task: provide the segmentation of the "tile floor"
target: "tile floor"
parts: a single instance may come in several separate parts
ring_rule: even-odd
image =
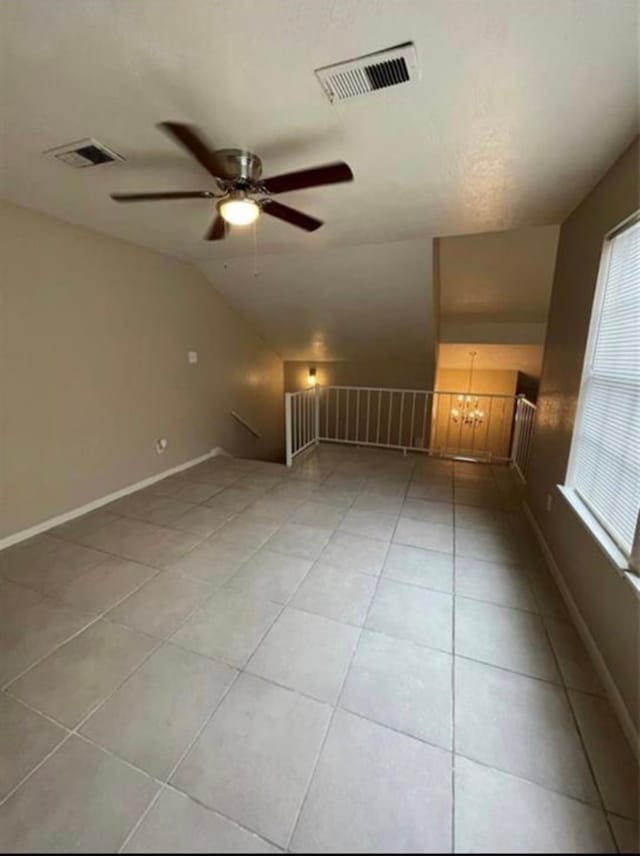
[[[507,469],[323,445],[290,471],[278,465],[219,457],[0,553],[0,847],[1,851],[258,852],[380,852],[475,851],[632,852],[638,849],[637,772],[626,742],[519,511],[517,490]]]

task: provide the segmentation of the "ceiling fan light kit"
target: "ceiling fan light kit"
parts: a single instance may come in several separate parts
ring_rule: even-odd
[[[262,212],[309,232],[315,231],[323,225],[322,221],[272,199],[272,195],[311,187],[353,181],[353,174],[347,163],[339,162],[263,179],[261,160],[256,154],[240,149],[213,150],[196,129],[189,125],[173,122],[163,122],[158,126],[187,150],[215,181],[216,191],[200,191],[122,194],[112,194],[111,198],[118,202],[154,201],[196,198],[216,198],[216,217],[204,239],[219,240],[226,238],[225,222],[237,226],[245,226],[254,223]]]
[[[260,213],[260,206],[255,201],[251,199],[242,191],[233,191],[229,196],[217,202],[217,208],[219,213],[228,224],[240,226],[249,225],[257,219]]]

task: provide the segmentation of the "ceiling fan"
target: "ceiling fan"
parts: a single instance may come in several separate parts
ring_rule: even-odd
[[[206,240],[220,240],[226,236],[226,223],[239,226],[251,224],[263,212],[312,233],[323,225],[322,221],[272,199],[272,195],[295,190],[353,180],[353,173],[346,163],[338,162],[262,179],[262,161],[256,154],[240,149],[212,150],[196,129],[190,125],[173,122],[162,122],[158,126],[184,147],[215,180],[217,190],[125,194],[119,193],[110,195],[112,199],[119,202],[151,201],[202,198],[216,200],[217,215],[205,237]]]

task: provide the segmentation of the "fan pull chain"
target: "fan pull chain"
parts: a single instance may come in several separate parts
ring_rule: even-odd
[[[258,247],[257,234],[257,220],[255,220],[252,225],[253,235],[253,263],[254,261],[253,270],[253,276],[256,277],[258,276],[257,260],[257,251]]]

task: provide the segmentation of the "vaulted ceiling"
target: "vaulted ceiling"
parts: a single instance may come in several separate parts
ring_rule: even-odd
[[[624,0],[372,0],[4,0],[0,5],[0,197],[201,265],[212,276],[220,262],[241,256],[279,256],[284,280],[291,279],[301,253],[408,240],[555,223],[563,218],[632,139],[637,129],[637,5]],[[153,126],[166,118],[197,124],[217,147],[245,146],[262,156],[267,175],[343,158],[354,168],[354,183],[287,194],[281,199],[327,221],[323,229],[309,235],[265,216],[258,221],[256,250],[251,232],[236,232],[223,243],[201,241],[213,215],[210,200],[119,207],[108,198],[111,191],[208,189],[208,175]],[[314,75],[314,68],[411,40],[417,47],[421,80],[342,103],[329,104]],[[91,135],[126,157],[124,163],[76,171],[41,155],[44,150]],[[355,314],[330,310],[331,289],[303,277],[297,280],[298,292],[321,307],[328,338],[343,342],[357,333]],[[310,338],[301,344],[277,331],[283,313],[289,312],[291,292],[281,288],[259,320],[263,335],[286,352],[312,351]],[[399,269],[392,285],[404,315],[393,323],[411,325],[416,313],[410,299],[414,286]],[[264,279],[234,290],[232,280],[222,287],[230,302],[247,307],[259,301]],[[372,327],[387,323],[386,303],[365,298],[360,307]],[[377,289],[383,284],[372,253],[369,274]]]

